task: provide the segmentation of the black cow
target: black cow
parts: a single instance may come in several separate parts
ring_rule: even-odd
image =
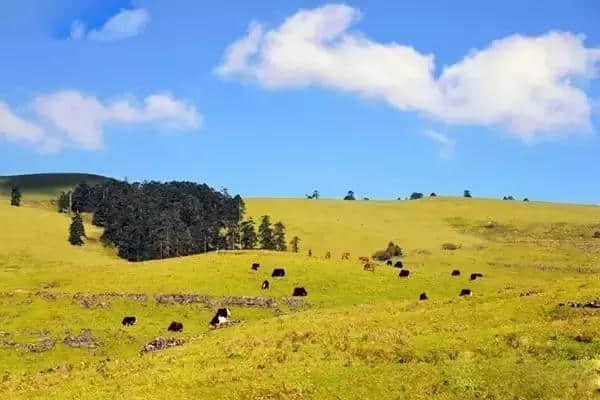
[[[399,274],[399,277],[408,277],[410,275],[410,271],[408,270],[401,270]]]
[[[419,299],[419,300],[423,301],[424,300],[428,300],[428,297],[426,293],[424,292],[420,294]]]
[[[394,265],[395,268],[403,268],[403,263],[401,261],[397,261]]]
[[[252,270],[257,271],[258,271],[258,270],[260,266],[260,264],[258,263],[253,263],[251,267]]]
[[[462,289],[459,295],[460,296],[470,296],[472,295],[472,291],[469,289]]]
[[[210,325],[215,328],[220,325],[225,324],[228,322],[228,318],[232,317],[231,316],[230,310],[227,308],[219,308],[214,316],[210,322]]]
[[[452,271],[451,276],[460,276],[460,270],[456,269]]]
[[[269,282],[268,280],[264,280],[261,286],[261,289],[266,290],[264,289],[269,289]]]
[[[272,277],[284,277],[285,275],[285,270],[282,268],[275,268],[272,272]]]
[[[122,323],[123,326],[129,326],[134,325],[136,321],[136,317],[134,316],[127,316],[123,318]]]
[[[172,321],[168,328],[168,331],[177,332],[181,332],[183,329],[183,324],[179,322],[173,321]]]
[[[386,265],[390,266],[394,265],[393,264],[391,260],[387,260],[386,263]]]
[[[297,287],[295,288],[294,288],[292,296],[307,296],[307,292],[305,288],[303,287]]]
[[[478,278],[482,278],[483,276],[483,274],[479,273],[472,273],[470,276],[470,280],[476,280]]]

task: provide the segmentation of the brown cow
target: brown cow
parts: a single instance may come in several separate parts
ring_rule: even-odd
[[[369,263],[365,263],[363,268],[365,271],[369,271],[373,272],[375,271],[375,267],[374,264]]]
[[[460,296],[472,296],[472,291],[469,289],[462,289],[459,295]]]
[[[349,260],[350,258],[350,253],[348,252],[344,252],[343,254],[342,252],[341,259],[344,260]]]
[[[451,272],[451,276],[460,276],[460,271],[461,270],[455,269]]]
[[[325,259],[330,259],[331,257],[331,252],[329,251],[327,251],[325,255]]]
[[[359,261],[361,261],[363,263],[368,263],[370,261],[368,257],[362,256],[360,258],[359,256]]]

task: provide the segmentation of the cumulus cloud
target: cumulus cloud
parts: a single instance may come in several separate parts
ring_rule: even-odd
[[[70,39],[77,40],[85,39],[101,41],[111,41],[129,38],[140,34],[144,29],[150,18],[147,9],[139,8],[141,9],[122,10],[117,14],[113,16],[105,22],[103,26],[98,29],[93,29],[88,31],[84,23],[78,20],[74,21],[71,26]]]
[[[102,149],[104,142],[104,132],[107,126],[125,126],[148,125],[167,130],[192,130],[200,128],[202,119],[195,107],[175,98],[166,92],[149,95],[140,103],[133,98],[124,98],[108,102],[104,102],[95,97],[73,90],[66,90],[38,96],[33,100],[31,105],[36,117],[33,122],[19,117],[5,104],[0,101],[0,137],[13,141],[20,141],[35,145],[42,151],[57,152],[63,145],[68,144],[90,150]]]
[[[440,75],[435,75],[434,55],[421,53],[408,45],[376,42],[350,29],[360,18],[360,11],[349,6],[335,4],[298,12],[274,29],[268,30],[253,21],[246,36],[232,43],[225,52],[223,62],[215,70],[220,76],[255,80],[265,88],[274,89],[315,85],[354,93],[367,97],[383,100],[399,110],[416,111],[448,123],[499,126],[527,140],[536,135],[552,135],[590,127],[591,104],[588,96],[575,81],[597,78],[600,61],[600,48],[585,48],[584,37],[567,32],[552,32],[536,37],[514,35],[494,41],[486,48],[472,51],[457,63],[444,67]]]
[[[423,132],[424,136],[428,138],[434,142],[439,146],[440,156],[444,158],[450,157],[454,152],[455,146],[455,142],[447,136],[443,134],[433,130],[427,130]]]

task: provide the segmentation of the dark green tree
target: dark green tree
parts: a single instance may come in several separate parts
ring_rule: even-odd
[[[423,198],[423,194],[418,192],[413,192],[410,196],[410,200],[414,200]]]
[[[278,222],[274,225],[273,234],[273,239],[274,249],[278,251],[286,251],[287,247],[285,235],[285,227],[282,222]]]
[[[253,249],[256,247],[258,240],[255,228],[255,224],[252,218],[250,218],[247,220],[242,222],[240,226],[241,236],[240,240],[242,249]]]
[[[298,253],[300,240],[298,237],[299,236],[294,236],[290,242],[290,244],[292,252]]]
[[[271,226],[270,218],[267,214],[261,217],[261,222],[258,229],[258,239],[261,249],[270,250],[275,250],[273,230]]]
[[[82,237],[85,237],[85,232],[83,222],[80,214],[76,212],[72,219],[72,221],[69,230],[69,242],[73,245],[83,245],[84,243]]]
[[[355,195],[353,191],[351,190],[349,190],[347,194],[344,198],[344,200],[355,200]]]
[[[22,197],[20,189],[16,186],[13,186],[11,192],[11,206],[15,206],[18,207],[20,206],[21,198]]]
[[[470,190],[464,190],[464,192],[463,196],[466,198],[471,198],[472,196],[470,192]]]
[[[69,212],[70,208],[70,200],[71,192],[66,192],[62,191],[59,196],[58,199],[57,204],[58,212],[61,213],[65,213]]]

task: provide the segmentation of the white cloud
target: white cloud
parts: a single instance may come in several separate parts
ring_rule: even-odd
[[[45,134],[43,129],[37,125],[19,117],[12,111],[8,105],[0,101],[0,138],[4,138],[10,141],[24,141],[30,143],[37,143],[41,142]]]
[[[40,96],[35,99],[33,104],[36,112],[43,120],[47,121],[57,130],[63,132],[75,143],[87,149],[97,149],[103,147],[103,136],[104,128],[108,125],[128,125],[152,123],[164,128],[186,130],[199,128],[201,124],[201,117],[194,107],[174,98],[168,94],[154,94],[145,98],[142,105],[137,105],[134,100],[126,99],[103,103],[95,97],[83,94],[77,91],[62,91]]]
[[[117,14],[113,16],[105,22],[103,26],[98,29],[94,29],[87,31],[84,23],[78,20],[73,22],[71,28],[70,38],[74,40],[87,39],[101,41],[110,41],[124,39],[136,36],[142,32],[150,19],[147,9],[139,8],[141,9],[122,10]]]
[[[439,146],[440,156],[444,158],[450,157],[454,152],[455,146],[455,142],[451,139],[445,135],[433,130],[427,130],[423,132],[423,135],[430,139],[434,142]]]
[[[124,98],[109,102],[104,102],[94,97],[71,89],[38,96],[32,102],[32,108],[37,118],[28,120],[19,117],[4,103],[0,101],[0,139],[24,142],[35,146],[43,152],[56,152],[65,145],[72,145],[90,150],[102,149],[104,142],[104,131],[109,126],[150,126],[165,130],[194,130],[200,128],[203,119],[194,106],[177,99],[167,93],[149,94],[140,105],[134,98]]]
[[[224,77],[249,78],[270,89],[316,85],[355,93],[371,98],[382,99],[400,110],[417,111],[447,123],[499,126],[527,140],[536,135],[553,135],[590,127],[590,100],[584,91],[574,83],[579,80],[597,77],[600,61],[600,48],[585,48],[582,37],[566,32],[552,32],[536,37],[514,35],[493,42],[485,49],[472,51],[459,62],[445,67],[439,76],[435,76],[434,55],[421,53],[407,45],[375,42],[349,28],[361,17],[359,11],[346,5],[327,5],[310,10],[301,10],[286,20],[277,29],[265,30],[260,24],[252,23],[247,36],[233,42],[225,52],[223,63],[216,68],[216,73]]]

